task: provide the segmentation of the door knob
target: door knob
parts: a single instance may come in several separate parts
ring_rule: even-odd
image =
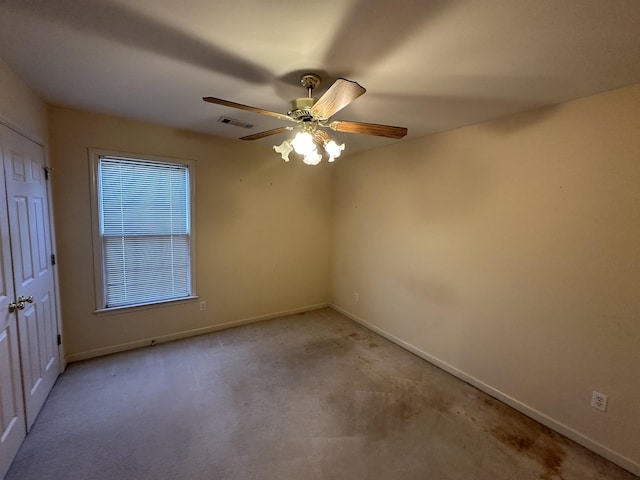
[[[9,303],[8,308],[10,313],[12,313],[17,310],[22,310],[25,308],[24,303],[19,301],[20,302],[13,302]]]
[[[33,296],[27,296],[29,297],[22,296],[18,297],[18,298],[16,302],[11,302],[8,306],[9,312],[12,313],[17,310],[23,310],[25,307],[25,302],[29,303],[33,303]]]

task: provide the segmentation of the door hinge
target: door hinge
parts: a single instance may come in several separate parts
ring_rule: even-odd
[[[48,167],[44,167],[44,172],[45,180],[48,180],[49,178],[49,169]]]
[[[57,345],[60,346],[62,342],[61,341],[61,335],[59,334],[57,334]]]
[[[56,265],[56,256],[55,254],[51,254],[51,266]]]

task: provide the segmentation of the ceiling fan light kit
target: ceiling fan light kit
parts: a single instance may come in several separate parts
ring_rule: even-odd
[[[407,133],[407,128],[401,127],[346,121],[328,121],[332,116],[367,91],[356,82],[341,78],[335,81],[327,91],[318,99],[312,98],[313,91],[320,83],[320,77],[312,73],[301,75],[301,85],[308,90],[308,96],[290,101],[287,115],[212,97],[204,97],[203,100],[207,102],[257,113],[296,123],[297,127],[286,126],[242,137],[241,140],[256,140],[287,131],[296,130],[294,137],[286,140],[272,148],[287,162],[292,151],[301,156],[305,164],[316,165],[320,163],[323,157],[318,148],[322,149],[327,156],[328,162],[334,162],[345,148],[344,144],[338,145],[324,129],[329,129],[340,132],[365,134],[397,139],[404,137]]]

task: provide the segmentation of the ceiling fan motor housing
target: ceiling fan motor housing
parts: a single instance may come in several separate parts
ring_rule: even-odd
[[[292,118],[296,120],[303,121],[312,121],[316,119],[310,110],[316,102],[316,99],[307,97],[293,99],[289,104],[289,110],[288,115]]]

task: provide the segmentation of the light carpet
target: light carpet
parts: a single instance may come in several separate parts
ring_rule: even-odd
[[[376,479],[485,480],[629,480],[638,478],[406,351],[328,308],[73,364],[58,381],[8,473],[6,480],[206,479],[235,480]]]

